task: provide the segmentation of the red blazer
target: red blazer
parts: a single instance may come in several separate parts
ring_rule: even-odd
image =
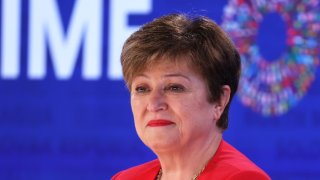
[[[270,178],[263,170],[258,167],[251,161],[245,156],[229,144],[223,140],[222,140],[214,156],[209,162],[203,172],[198,176],[197,180],[213,179],[218,180],[270,180]],[[144,164],[122,171],[113,176],[111,180],[154,180],[156,177],[160,169],[160,164],[159,160],[154,160]]]

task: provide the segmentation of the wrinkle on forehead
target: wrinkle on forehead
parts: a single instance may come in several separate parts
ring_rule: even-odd
[[[131,90],[132,80],[136,77],[142,74],[146,71],[151,71],[159,67],[160,64],[168,64],[168,66],[175,66],[179,68],[186,65],[187,67],[195,72],[200,75],[202,75],[202,74],[199,70],[198,65],[194,62],[192,58],[193,58],[191,53],[182,54],[176,53],[177,54],[171,53],[165,53],[161,55],[159,54],[154,54],[146,60],[141,61],[141,64],[135,68],[132,72],[130,79],[128,79],[127,83],[127,87],[128,85],[130,92]]]

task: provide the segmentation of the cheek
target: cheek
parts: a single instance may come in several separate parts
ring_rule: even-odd
[[[183,102],[185,103],[178,103],[173,106],[172,107],[175,115],[178,120],[178,126],[181,132],[186,130],[186,128],[188,129],[193,126],[194,121],[197,116],[199,116],[199,113],[201,112],[197,112],[197,108],[195,108],[193,104],[189,102],[188,104],[186,99],[186,101]]]
[[[136,112],[139,108],[138,109],[139,105],[139,102],[135,97],[133,94],[130,99],[131,107],[133,113],[136,114]]]
[[[197,125],[200,123],[205,123],[203,124],[211,123],[211,122],[214,118],[214,105],[208,103],[206,99],[201,99],[203,100],[198,99],[200,100],[193,100],[192,103],[185,103],[180,106],[179,114],[181,115],[182,121],[184,120],[182,119],[187,119],[189,124]]]
[[[144,109],[142,101],[137,99],[133,96],[132,98],[131,96],[131,107],[135,123],[135,124],[139,123],[139,122],[142,117],[141,118],[143,111],[143,107]]]
[[[139,110],[137,102],[131,99],[131,106],[133,117],[135,129],[139,137],[141,137],[141,129],[142,131],[141,124],[142,122],[138,119],[141,119],[139,115],[140,113],[138,112]]]

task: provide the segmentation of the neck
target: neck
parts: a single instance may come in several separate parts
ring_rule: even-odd
[[[188,144],[177,151],[163,152],[157,154],[160,161],[162,171],[161,180],[168,179],[193,179],[200,174],[204,170],[207,163],[214,155],[217,150],[222,138],[222,136],[220,133],[215,135],[201,141],[195,141],[191,144]]]

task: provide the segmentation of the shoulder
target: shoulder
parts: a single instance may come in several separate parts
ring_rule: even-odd
[[[269,180],[270,178],[265,172],[249,159],[244,155],[232,146],[226,142],[222,141],[216,153],[212,159],[208,164],[206,169],[206,173],[203,173],[208,177],[214,177],[217,179],[231,179],[235,180],[240,179],[254,179]]]
[[[148,162],[125,170],[124,170],[118,173],[111,178],[113,180],[126,180],[151,179],[155,178],[160,168],[160,164],[158,160],[155,160]]]
[[[237,171],[229,175],[226,179],[231,180],[244,180],[242,179],[251,180],[258,180],[256,179],[263,180],[269,180],[271,179],[267,174],[262,171],[258,170],[244,170],[240,171]]]

